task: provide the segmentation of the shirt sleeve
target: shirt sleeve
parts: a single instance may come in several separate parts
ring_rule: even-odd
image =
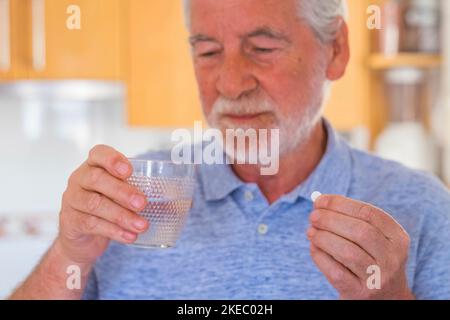
[[[99,299],[98,295],[98,291],[97,280],[95,273],[95,269],[94,269],[89,276],[87,284],[82,296],[82,300],[97,300]]]
[[[435,212],[426,216],[430,217],[424,225],[419,243],[417,255],[417,262],[413,288],[413,292],[417,299],[426,300],[450,300],[450,203],[447,196],[447,201],[434,203],[433,207],[429,206],[430,210]]]

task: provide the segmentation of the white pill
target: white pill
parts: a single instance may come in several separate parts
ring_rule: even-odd
[[[319,197],[323,195],[319,192],[317,191],[316,191],[312,193],[311,198],[313,202],[316,202]]]

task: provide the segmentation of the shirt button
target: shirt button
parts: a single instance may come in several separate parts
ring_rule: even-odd
[[[249,202],[252,201],[253,201],[254,197],[253,193],[250,191],[246,191],[244,195],[245,200]]]
[[[268,226],[265,224],[260,224],[258,227],[258,233],[262,235],[265,235],[268,231]]]

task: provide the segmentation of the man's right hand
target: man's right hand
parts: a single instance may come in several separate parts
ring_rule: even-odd
[[[60,228],[58,237],[56,241],[65,256],[75,262],[82,264],[92,264],[106,249],[111,239],[126,244],[133,243],[136,239],[138,234],[146,231],[149,226],[147,220],[141,217],[137,213],[145,208],[147,201],[143,193],[128,184],[125,180],[132,175],[132,166],[125,156],[108,146],[98,145],[90,151],[88,159],[70,176],[67,188],[63,195],[60,217]]]

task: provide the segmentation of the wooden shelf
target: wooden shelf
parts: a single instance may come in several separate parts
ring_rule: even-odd
[[[376,70],[380,70],[392,68],[405,67],[428,68],[439,68],[442,64],[442,56],[433,54],[409,53],[401,53],[394,56],[388,56],[381,54],[372,54],[369,58],[369,68]]]

